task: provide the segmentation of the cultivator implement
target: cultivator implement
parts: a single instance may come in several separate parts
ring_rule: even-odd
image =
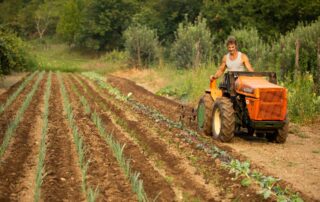
[[[197,112],[195,108],[192,108],[188,106],[181,104],[179,107],[180,113],[179,120],[183,125],[191,127],[196,127],[196,120]]]

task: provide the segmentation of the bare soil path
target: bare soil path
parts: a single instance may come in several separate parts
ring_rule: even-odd
[[[290,133],[286,143],[284,144],[279,144],[269,143],[265,140],[252,139],[248,140],[241,137],[237,137],[230,143],[218,143],[215,141],[211,140],[212,143],[222,146],[250,160],[259,167],[263,169],[265,173],[269,173],[290,183],[294,189],[301,191],[310,197],[316,200],[320,200],[320,193],[318,189],[320,186],[320,154],[319,150],[320,146],[320,123],[315,123],[314,125],[304,126],[290,125]],[[179,114],[179,103],[156,95],[142,87],[127,79],[113,76],[109,76],[107,80],[110,84],[119,89],[125,94],[132,92],[134,99],[144,104],[155,108],[173,120],[178,120]],[[197,106],[187,106],[189,110]]]

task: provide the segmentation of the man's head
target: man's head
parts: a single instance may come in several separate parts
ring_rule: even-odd
[[[237,50],[237,42],[235,38],[236,37],[230,36],[229,36],[227,40],[227,47],[228,51],[230,54],[234,54]]]

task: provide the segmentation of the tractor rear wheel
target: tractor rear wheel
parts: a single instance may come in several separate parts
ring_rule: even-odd
[[[210,94],[206,93],[200,100],[198,104],[197,113],[197,120],[198,130],[203,131],[206,135],[211,136],[212,120],[212,110],[214,101],[213,100]]]
[[[219,99],[218,97],[214,103],[212,115],[212,133],[214,138],[217,139],[221,140],[223,142],[229,142],[233,138],[235,130],[235,113],[234,111],[232,102],[228,98],[224,97],[220,97]]]
[[[275,131],[271,133],[267,133],[267,134],[266,138],[270,141],[275,141],[277,143],[285,143],[288,136],[289,122],[288,118],[285,122],[285,124],[282,128],[278,129]]]

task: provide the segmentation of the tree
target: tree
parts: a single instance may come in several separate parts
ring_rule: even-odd
[[[70,0],[65,3],[65,4],[61,12],[59,21],[57,27],[57,32],[63,39],[69,43],[74,43],[75,41],[75,36],[79,33],[81,20],[85,6],[87,2],[88,1],[82,0]]]
[[[144,24],[153,29],[157,30],[159,38],[162,41],[168,42],[170,43],[174,41],[174,33],[177,29],[179,24],[184,21],[186,16],[192,22],[196,19],[200,12],[202,2],[197,0],[164,0],[158,1],[148,0],[142,5],[142,9],[134,17],[136,23]]]
[[[157,57],[159,44],[158,43],[158,38],[155,31],[150,29],[145,26],[142,26],[138,24],[139,25],[133,25],[128,28],[124,33],[125,45],[126,50],[129,54],[131,61],[131,63],[135,66],[141,67],[143,66],[147,66],[154,61]]]
[[[185,23],[180,23],[176,35],[176,39],[172,47],[171,52],[171,56],[179,68],[186,68],[197,67],[206,62],[210,59],[210,55],[212,47],[212,37],[209,29],[207,28],[206,19],[199,17],[194,24],[189,22]]]
[[[136,11],[138,7],[138,3],[133,0],[120,0],[116,1],[112,0],[92,0],[90,4],[85,9],[83,18],[81,20],[79,33],[75,36],[75,40],[78,46],[86,47],[91,49],[98,50],[110,50],[121,47],[123,45],[122,36],[123,31],[128,27],[131,22],[131,18]]]

